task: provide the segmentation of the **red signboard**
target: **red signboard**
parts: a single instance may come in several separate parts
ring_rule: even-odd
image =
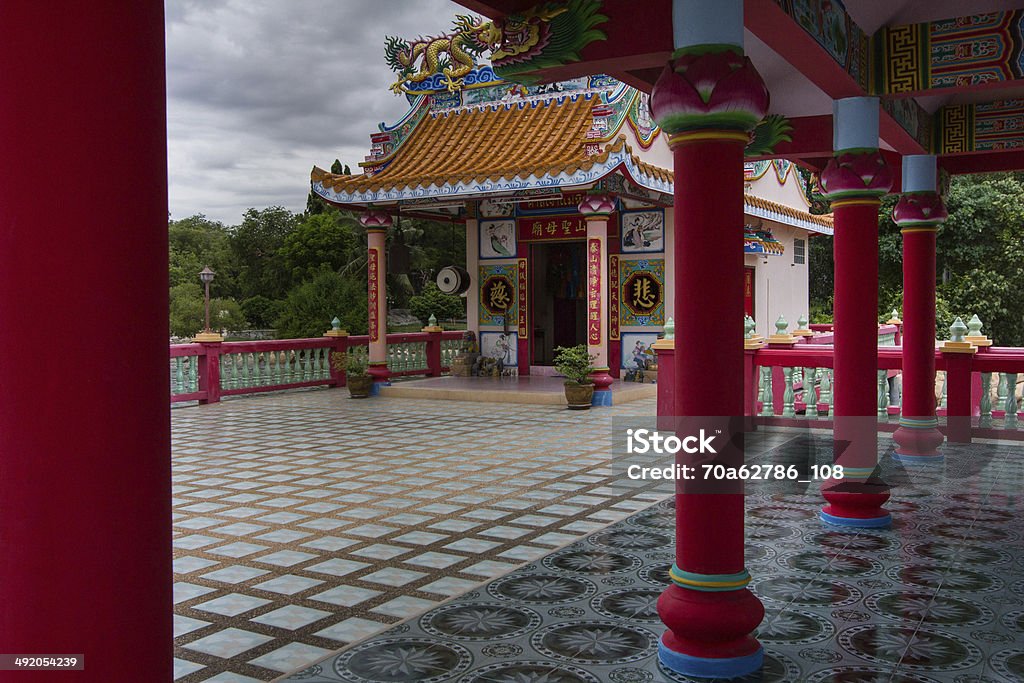
[[[600,345],[603,341],[601,335],[601,304],[602,284],[600,274],[602,258],[601,238],[589,238],[587,242],[587,300],[588,314],[587,318],[588,334],[588,345]]]
[[[368,326],[369,338],[371,342],[375,342],[379,340],[379,322],[378,318],[379,302],[378,276],[379,260],[379,252],[375,247],[368,250]]]
[[[520,218],[518,222],[518,240],[523,242],[532,241],[582,239],[586,237],[587,232],[586,221],[584,216],[576,215],[536,217]]]
[[[528,295],[528,263],[526,259],[518,259],[517,263],[518,281],[518,333],[520,340],[527,338],[529,329],[528,328],[527,307]]]
[[[746,315],[754,316],[754,277],[755,269],[750,267],[745,267],[744,272],[744,310]]]
[[[611,255],[609,267],[609,333],[610,339],[615,340],[620,339],[619,297],[620,297],[619,278],[619,255]]]

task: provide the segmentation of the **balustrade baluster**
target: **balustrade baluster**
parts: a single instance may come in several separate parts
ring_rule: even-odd
[[[1005,405],[1007,394],[1007,377],[1005,373],[999,373],[998,377],[999,377],[997,389],[997,405],[1002,409]]]
[[[834,412],[835,404],[834,398],[835,394],[834,389],[834,369],[828,369],[827,372],[829,379],[829,387],[830,389],[828,407],[828,418],[834,418],[835,414]]]
[[[174,360],[175,372],[174,382],[172,384],[172,394],[188,393],[184,390],[185,381],[184,362],[183,364],[184,358],[180,357],[176,357]]]
[[[888,420],[889,389],[888,391],[888,375],[887,370],[882,369],[877,371],[878,383],[878,404],[877,417]]]
[[[769,417],[774,416],[773,394],[772,385],[772,368],[767,366],[761,366],[762,391],[761,395],[762,407],[761,416]]]
[[[1017,429],[1018,425],[1018,419],[1017,414],[1018,406],[1016,396],[1016,391],[1017,373],[1004,373],[1007,385],[1007,395],[1004,406],[1005,406],[1004,427],[1007,429]]]
[[[784,382],[783,405],[782,417],[796,417],[795,408],[794,375],[794,368],[786,366],[783,370]]]
[[[991,427],[992,423],[991,378],[992,380],[992,373],[983,372],[980,374],[981,386],[981,391],[979,413],[980,411],[979,427]]]
[[[805,404],[805,417],[812,419],[817,419],[817,396],[815,386],[815,378],[816,372],[814,368],[807,367],[803,371],[803,400]]]
[[[939,408],[946,409],[947,405],[947,389],[948,373],[944,371],[943,374],[943,378],[941,388],[941,395],[939,404]]]

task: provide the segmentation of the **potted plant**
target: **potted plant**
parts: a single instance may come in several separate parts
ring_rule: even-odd
[[[586,345],[581,344],[573,347],[556,347],[554,360],[556,371],[565,376],[565,393],[569,409],[579,410],[590,409],[594,390],[594,385],[590,376],[594,369],[593,363],[596,357],[588,354]]]
[[[331,358],[332,365],[336,371],[344,371],[346,378],[346,385],[349,390],[351,398],[366,398],[370,396],[373,382],[373,377],[368,374],[366,362],[361,357],[346,353],[332,353]]]

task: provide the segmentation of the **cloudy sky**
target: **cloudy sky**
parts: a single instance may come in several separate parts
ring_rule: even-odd
[[[336,157],[355,169],[369,148],[369,136],[380,122],[395,123],[407,110],[407,101],[387,90],[394,76],[384,63],[383,50],[386,33],[407,37],[448,32],[454,14],[465,10],[449,0],[166,0],[170,207],[172,219],[200,213],[229,225],[238,224],[246,208],[280,205],[296,211],[304,209],[313,164],[327,168]]]

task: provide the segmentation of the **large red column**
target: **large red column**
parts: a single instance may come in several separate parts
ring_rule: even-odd
[[[168,371],[168,269],[165,86],[163,1],[126,0],[100,3],[0,2],[0,136],[3,160],[0,164],[0,541],[0,654],[84,654],[84,670],[66,676],[77,681],[122,681],[130,669],[149,681],[172,680],[170,462]],[[52,672],[0,672],[0,681],[51,681],[60,677]]]
[[[873,474],[877,465],[877,389],[878,213],[881,198],[892,186],[892,173],[877,149],[840,150],[822,173],[822,184],[826,194],[832,201],[835,229],[834,244],[835,280],[834,305],[834,437],[835,463],[843,467],[843,477],[823,481],[822,492],[827,504],[821,511],[821,518],[831,524],[856,527],[877,527],[891,524],[891,516],[882,506],[889,497],[888,488]]]
[[[893,437],[897,444],[895,458],[908,463],[932,462],[943,458],[937,451],[943,440],[935,413],[936,282],[936,238],[938,228],[948,215],[941,198],[936,192],[905,192],[893,212],[894,221],[900,226],[903,239],[903,327],[902,338],[903,360],[903,387],[900,423]]]
[[[733,468],[743,464],[744,350],[740,342],[743,332],[743,154],[750,130],[768,109],[768,94],[758,74],[740,48],[724,50],[719,46],[702,45],[678,50],[676,60],[665,69],[652,94],[652,109],[674,152],[675,178],[674,216],[675,317],[678,330],[696,328],[709,309],[724,323],[711,326],[694,343],[677,344],[674,359],[674,401],[680,430],[722,429],[712,461]],[[742,484],[726,485],[698,482],[676,482],[676,561],[671,571],[672,583],[659,599],[658,612],[668,629],[660,641],[659,656],[664,666],[687,675],[725,678],[745,675],[761,668],[764,652],[752,633],[764,616],[764,608],[746,586],[751,578],[744,565],[744,501]],[[704,455],[678,454],[677,464],[692,466],[710,460]]]

